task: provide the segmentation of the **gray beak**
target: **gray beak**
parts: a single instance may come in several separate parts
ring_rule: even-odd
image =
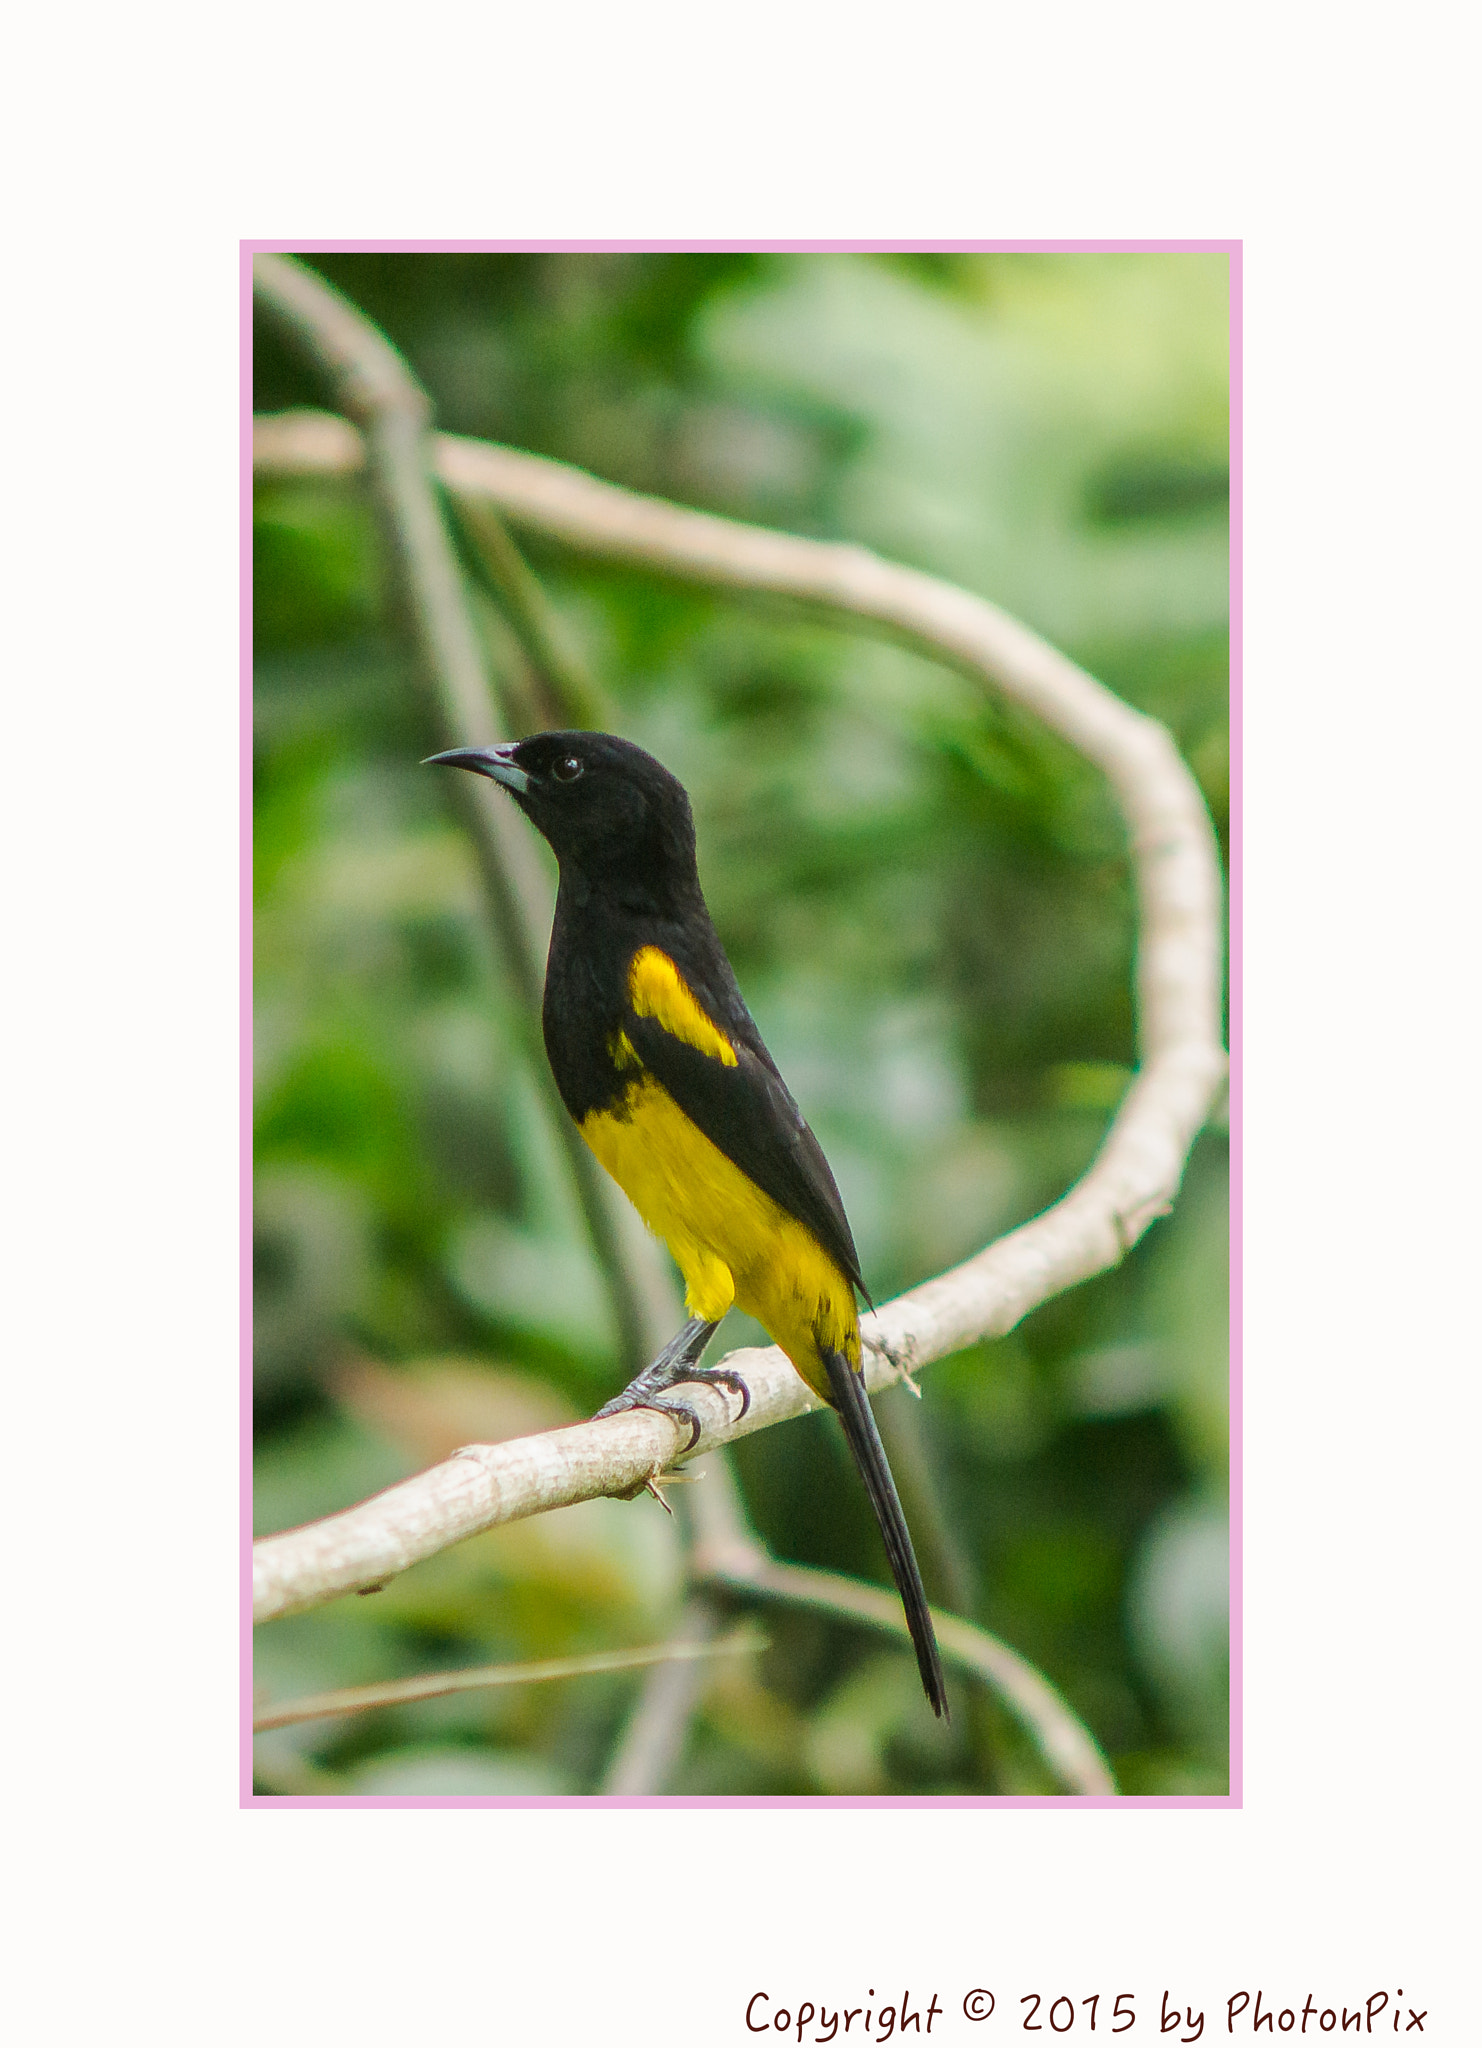
[[[532,779],[512,758],[517,743],[507,743],[487,749],[454,749],[428,758],[422,765],[438,765],[463,768],[487,776],[518,794],[528,792]]]

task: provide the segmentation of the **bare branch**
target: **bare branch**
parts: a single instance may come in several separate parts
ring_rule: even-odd
[[[254,1733],[319,1719],[412,1703],[458,1693],[684,1662],[730,1653],[754,1653],[765,1647],[765,1638],[743,1628],[717,1642],[710,1638],[672,1642],[636,1649],[515,1664],[492,1665],[420,1675],[402,1680],[334,1690],[262,1709],[254,1714]]]
[[[259,1621],[314,1606],[339,1595],[379,1587],[395,1574],[482,1529],[602,1494],[631,1495],[672,1462],[688,1436],[686,1428],[655,1410],[634,1411],[492,1445],[476,1445],[353,1508],[297,1530],[261,1538],[254,1544],[254,1618]],[[752,1403],[744,1431],[818,1405],[779,1351],[769,1350],[734,1354],[751,1385]],[[709,1425],[700,1439],[704,1448],[731,1435],[723,1396],[699,1386],[685,1394]]]
[[[444,435],[434,443],[439,476],[459,495],[495,504],[510,521],[557,537],[578,549],[710,584],[806,599],[846,624],[890,631],[1019,702],[1097,765],[1110,781],[1127,822],[1139,917],[1137,972],[1140,1069],[1091,1168],[1059,1203],[959,1266],[888,1303],[863,1323],[872,1386],[1012,1327],[1040,1303],[1117,1263],[1175,1198],[1189,1149],[1223,1080],[1226,1062],[1220,1039],[1221,893],[1216,844],[1198,789],[1164,728],[1131,708],[1015,620],[974,594],[854,548],[792,538],[640,497],[546,460]],[[638,1411],[538,1437],[470,1450],[344,1514],[256,1545],[259,1619],[369,1586],[477,1530],[573,1500],[633,1490],[676,1455],[683,1431],[661,1414]],[[751,1412],[737,1425],[711,1390],[694,1389],[708,1447],[819,1405],[775,1348],[730,1354],[752,1389]],[[256,461],[270,473],[350,473],[364,460],[354,428],[314,414],[259,422]]]

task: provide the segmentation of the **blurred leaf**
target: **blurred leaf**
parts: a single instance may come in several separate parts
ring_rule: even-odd
[[[1090,1416],[1123,1415],[1161,1406],[1167,1396],[1169,1372],[1166,1359],[1157,1347],[1146,1343],[1124,1343],[1083,1353],[1068,1361],[1070,1399],[1080,1414]]]
[[[374,526],[370,509],[337,487],[295,482],[258,486],[254,509],[253,544],[254,582],[254,633],[260,647],[278,649],[348,639],[364,631],[373,621],[379,597]]]
[[[508,1654],[524,1657],[564,1654],[641,1642],[660,1626],[678,1600],[682,1570],[678,1531],[656,1502],[644,1496],[632,1503],[605,1499],[584,1502],[492,1529],[428,1560],[393,1581],[376,1597],[388,1616],[446,1638],[509,1644]]]
[[[920,1710],[920,1681],[909,1653],[872,1655],[833,1692],[810,1719],[805,1756],[820,1790],[833,1794],[875,1794],[901,1789],[902,1780],[942,1779],[952,1770],[953,1740],[945,1725],[923,1719]]]
[[[336,1414],[313,1413],[309,1418],[267,1434],[255,1458],[253,1500],[255,1534],[263,1534],[294,1527],[339,1511],[408,1475],[410,1463],[381,1439]]]
[[[1168,1388],[1179,1428],[1191,1456],[1217,1490],[1224,1485],[1229,1449],[1230,1222],[1227,1162],[1223,1143],[1211,1134],[1203,1139],[1186,1175],[1182,1198],[1152,1248],[1155,1258],[1149,1284],[1148,1320],[1162,1338]]]
[[[408,1746],[390,1755],[369,1760],[345,1776],[345,1790],[365,1794],[512,1796],[548,1796],[577,1790],[559,1770],[522,1752],[501,1752],[455,1746]]]
[[[447,1251],[448,1273],[456,1288],[479,1312],[502,1325],[522,1329],[582,1354],[616,1358],[609,1298],[589,1250],[565,1240],[537,1236],[487,1212],[467,1218],[453,1232]]]
[[[1229,1519],[1222,1503],[1182,1503],[1166,1510],[1147,1533],[1138,1558],[1129,1595],[1129,1617],[1141,1662],[1162,1693],[1177,1723],[1217,1749],[1223,1741],[1228,1711],[1229,1659]]]
[[[365,1358],[342,1363],[329,1382],[335,1398],[363,1425],[382,1433],[419,1466],[440,1462],[467,1444],[497,1442],[560,1427],[579,1419],[576,1409],[545,1382],[528,1374],[505,1371],[471,1360],[422,1361],[393,1370]]]
[[[1178,519],[1193,513],[1228,510],[1229,475],[1227,462],[1208,458],[1201,459],[1176,448],[1165,450],[1154,449],[1130,450],[1109,460],[1087,481],[1087,515],[1095,522],[1112,525],[1134,520]]]
[[[254,1189],[253,1246],[253,1318],[255,1383],[259,1394],[275,1392],[305,1377],[321,1358],[345,1322],[362,1308],[370,1280],[373,1253],[370,1220],[364,1201],[354,1186],[330,1171],[313,1167],[266,1166],[257,1173]]]

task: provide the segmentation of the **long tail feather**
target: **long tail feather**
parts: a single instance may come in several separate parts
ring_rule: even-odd
[[[901,1596],[926,1695],[937,1716],[949,1720],[943,1672],[936,1638],[912,1543],[861,1373],[853,1370],[842,1354],[820,1345],[835,1406],[841,1420],[850,1449],[879,1524],[894,1580]]]

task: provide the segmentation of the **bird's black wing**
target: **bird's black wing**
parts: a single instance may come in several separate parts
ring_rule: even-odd
[[[744,1038],[720,1004],[706,1003],[691,982],[691,989],[718,1025],[735,1050],[735,1065],[680,1039],[652,1017],[630,1016],[624,1028],[640,1061],[689,1118],[734,1165],[808,1230],[866,1299],[855,1246],[838,1189],[821,1148],[752,1027]]]

